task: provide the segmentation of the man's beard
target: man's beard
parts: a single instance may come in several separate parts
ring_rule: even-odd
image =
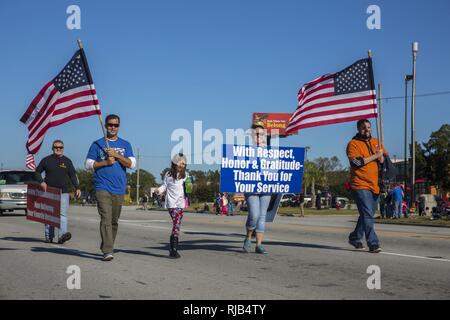
[[[358,133],[358,136],[363,139],[368,140],[372,139],[371,138],[371,133],[366,134],[362,134]]]

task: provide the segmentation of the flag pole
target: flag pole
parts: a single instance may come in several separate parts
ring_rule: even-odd
[[[381,85],[379,82],[378,87],[379,105],[379,109],[380,127],[380,136],[381,144],[384,145],[384,139],[383,124],[382,107],[382,96]]]
[[[377,106],[377,110],[376,125],[376,129],[378,141],[379,146],[380,144],[380,136],[379,131],[378,116],[379,112],[378,111],[378,103]],[[370,48],[368,51],[368,55],[369,59],[372,59],[372,52]],[[374,86],[374,83],[371,84]]]
[[[101,128],[103,133],[107,148],[109,149],[109,143],[108,141],[106,132],[104,124],[102,119],[101,114],[98,114],[98,116],[100,123]],[[77,39],[78,47],[79,45],[80,50],[84,50],[84,46],[81,40],[82,39]]]

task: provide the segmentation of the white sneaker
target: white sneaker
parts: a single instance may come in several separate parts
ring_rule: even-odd
[[[112,253],[107,253],[105,254],[104,255],[102,261],[110,261],[114,259],[114,257]]]

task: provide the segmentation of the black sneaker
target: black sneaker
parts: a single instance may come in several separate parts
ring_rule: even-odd
[[[71,239],[71,234],[72,233],[68,232],[64,234],[58,239],[58,244],[62,244],[67,241]]]
[[[362,243],[360,242],[353,241],[349,241],[349,245],[350,244],[356,249],[360,250],[365,249]]]
[[[378,253],[382,251],[382,250],[379,245],[376,245],[369,247],[369,252],[372,253]]]
[[[53,238],[46,238],[45,241],[45,243],[53,243]]]
[[[179,253],[177,251],[171,250],[169,253],[169,258],[173,259],[177,259],[181,257]]]

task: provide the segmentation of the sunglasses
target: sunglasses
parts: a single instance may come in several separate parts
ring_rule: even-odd
[[[51,148],[56,149],[64,149],[64,146],[54,146]]]
[[[265,136],[268,134],[264,133],[255,132],[254,134],[256,137]]]
[[[116,124],[108,123],[107,125],[108,127],[112,127],[116,128],[120,127],[120,124]]]

